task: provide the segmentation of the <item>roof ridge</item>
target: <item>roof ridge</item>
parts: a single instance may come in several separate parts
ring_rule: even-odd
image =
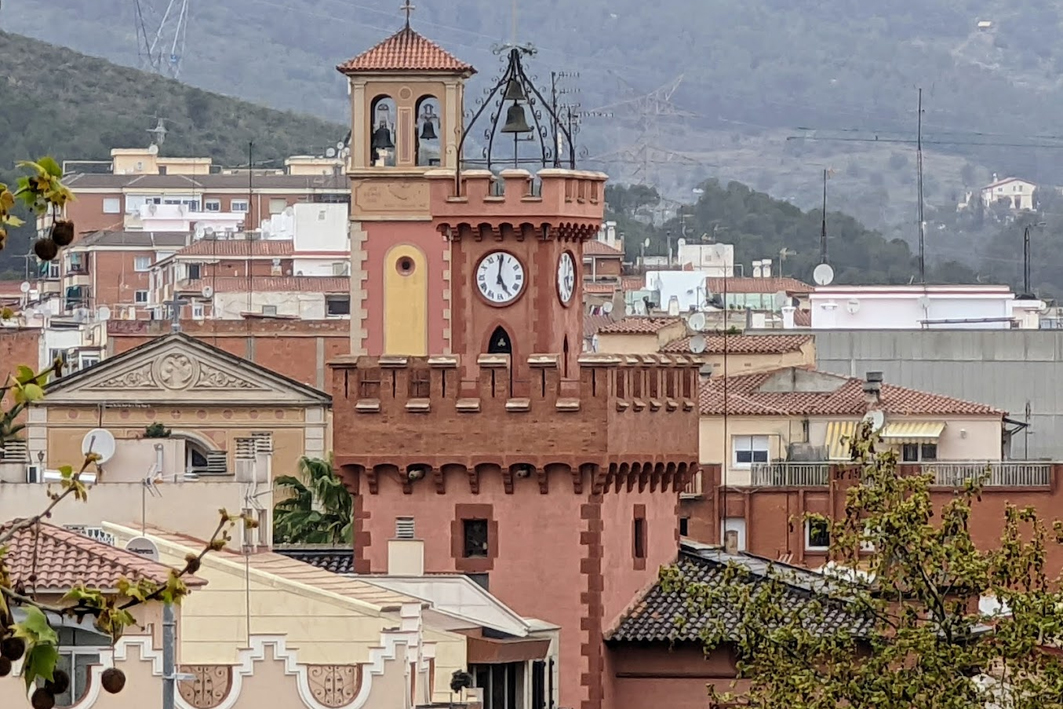
[[[475,67],[459,59],[435,42],[407,25],[398,31],[360,54],[336,67],[339,72],[349,74],[364,71],[440,71],[471,75],[475,73]]]

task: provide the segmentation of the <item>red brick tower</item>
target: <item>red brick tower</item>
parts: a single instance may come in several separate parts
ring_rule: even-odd
[[[600,709],[603,683],[602,631],[656,575],[659,566],[674,561],[678,536],[678,493],[698,462],[697,365],[685,358],[582,355],[582,244],[596,233],[603,218],[605,175],[576,170],[574,150],[561,160],[550,146],[571,146],[571,136],[524,74],[521,49],[512,50],[504,73],[462,137],[487,134],[485,158],[426,172],[432,222],[449,253],[452,353],[425,357],[356,355],[333,363],[335,461],[354,497],[356,569],[363,573],[386,572],[388,543],[400,526],[424,541],[426,572],[469,572],[517,612],[562,626],[554,706]],[[499,145],[513,148],[511,156],[498,158]]]

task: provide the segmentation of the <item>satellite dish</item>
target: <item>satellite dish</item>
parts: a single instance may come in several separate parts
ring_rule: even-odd
[[[329,147],[326,151],[325,153],[326,157],[331,158],[335,157],[337,153],[337,149],[332,147]]]
[[[824,286],[830,285],[833,281],[835,273],[832,267],[829,264],[824,263],[817,265],[813,272],[813,279],[817,285]]]
[[[780,309],[790,304],[790,296],[784,291],[780,290],[774,294],[774,303],[776,309]]]
[[[136,554],[152,561],[158,562],[160,558],[158,547],[150,538],[141,536],[130,539],[125,545],[125,549],[130,552]]]
[[[82,442],[82,453],[87,456],[90,452],[99,455],[97,463],[105,463],[111,459],[115,453],[116,447],[114,436],[108,431],[104,429],[93,429],[86,434]]]
[[[704,352],[707,346],[706,338],[701,335],[696,335],[690,339],[689,345],[691,353],[700,354]]]
[[[206,226],[204,230],[204,234],[206,238],[211,238],[214,236],[215,232],[214,228],[210,226]]]
[[[846,306],[847,311],[851,314],[856,314],[860,309],[861,305],[859,300],[855,298],[850,298],[847,303]]]
[[[680,311],[679,304],[677,296],[671,296],[668,304],[667,311],[669,315],[674,317],[679,315]]]
[[[699,312],[695,312],[689,316],[688,321],[687,321],[690,328],[695,331],[699,331],[703,330],[706,324],[706,318],[704,314]]]
[[[157,155],[159,152],[159,145],[152,143],[147,150],[150,155]]]
[[[867,412],[862,421],[870,423],[872,431],[876,433],[881,430],[885,423],[885,416],[883,411],[877,409]]]
[[[209,285],[204,285],[201,291],[202,298],[208,299],[212,297],[214,293],[213,287]]]
[[[930,308],[931,302],[930,298],[926,295],[922,295],[918,300],[919,306],[925,310],[927,310]]]
[[[345,146],[346,145],[344,141],[338,141],[336,145],[336,149],[338,150],[342,150]]]
[[[20,285],[20,292],[27,295],[31,289],[31,284],[28,282],[22,282]]]
[[[100,306],[97,311],[97,320],[105,322],[111,319],[112,313],[109,307],[105,306]]]
[[[80,308],[80,307],[74,310],[73,317],[74,321],[79,322],[85,322],[88,317],[88,310],[85,308]]]
[[[602,312],[607,315],[611,313],[613,309],[613,302],[607,302],[602,305]]]

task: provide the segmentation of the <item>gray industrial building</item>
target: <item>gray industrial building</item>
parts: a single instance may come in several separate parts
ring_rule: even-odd
[[[1012,439],[1010,457],[1017,459],[1063,460],[1063,330],[814,330],[818,369],[848,376],[864,377],[868,371],[881,371],[887,383],[948,395],[995,406],[1008,412],[1008,420],[1030,424],[1025,428],[1011,424],[1008,429],[1017,429]]]

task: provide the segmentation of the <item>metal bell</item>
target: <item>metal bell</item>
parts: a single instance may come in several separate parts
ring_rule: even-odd
[[[523,102],[527,101],[527,95],[521,83],[514,77],[508,81],[504,96],[504,100],[511,101]]]
[[[438,137],[433,124],[432,120],[426,120],[423,125],[422,131],[420,136],[421,140],[429,141],[432,140],[436,140]]]
[[[501,129],[502,133],[520,134],[532,132],[532,130],[527,121],[524,107],[518,104],[514,104],[508,110],[506,123]]]
[[[382,125],[374,131],[371,144],[372,149],[377,150],[389,150],[395,147],[392,139],[390,130],[384,125]]]

